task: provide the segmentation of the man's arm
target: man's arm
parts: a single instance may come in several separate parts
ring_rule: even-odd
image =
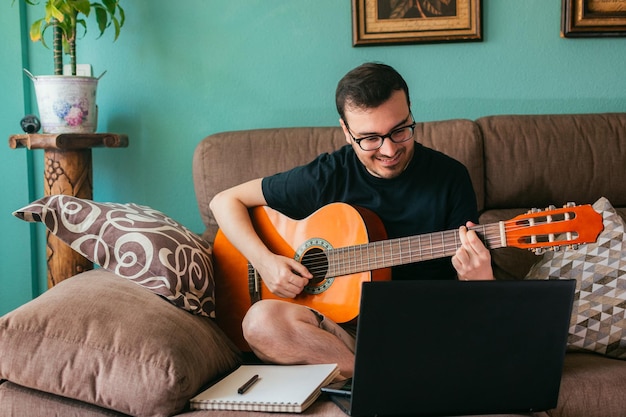
[[[210,207],[222,232],[241,254],[257,269],[265,284],[271,292],[281,297],[292,298],[301,292],[312,276],[304,266],[293,259],[272,253],[257,235],[252,224],[248,209],[254,207],[267,205],[261,186],[262,179],[260,178],[239,185],[219,193],[211,200]]]

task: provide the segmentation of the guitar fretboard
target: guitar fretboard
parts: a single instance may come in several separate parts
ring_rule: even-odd
[[[327,250],[326,254],[328,265],[327,277],[343,276],[366,271],[453,256],[461,244],[458,229],[393,239]],[[472,228],[481,238],[489,250],[506,246],[502,236],[500,223],[479,225]]]

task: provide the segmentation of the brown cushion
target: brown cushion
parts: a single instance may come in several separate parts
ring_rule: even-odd
[[[127,414],[123,414],[82,402],[35,390],[8,382],[0,384],[0,403],[2,406],[2,415],[11,416],[57,416],[68,417],[72,416],[83,417],[127,417]]]
[[[189,399],[205,384],[217,376],[234,368],[238,362],[238,354],[231,344],[210,318],[195,316],[166,302],[145,289],[102,269],[97,269],[65,280],[39,297],[0,318],[0,379],[6,379],[16,384],[74,399],[135,416],[165,416],[180,411]]]
[[[193,166],[194,185],[200,213],[207,229],[203,236],[212,242],[218,229],[218,225],[208,204],[216,193],[232,186],[257,178],[273,174],[307,163],[323,152],[331,152],[347,144],[341,127],[326,127],[304,128],[290,128],[260,129],[218,133],[209,136],[199,143],[194,153]],[[263,155],[274,155],[269,158]]]
[[[47,416],[51,415],[64,416],[97,417],[124,417],[125,415],[112,412],[108,410],[91,406],[77,401],[60,398],[9,383],[0,385],[0,403],[3,407],[2,411],[9,410],[16,416]],[[213,411],[202,410],[186,412],[179,417],[274,417],[287,416],[290,414],[279,414],[271,412],[238,411],[234,413],[230,411]],[[323,396],[319,399],[300,415],[304,417],[308,416],[327,417],[346,417],[345,413],[328,398]],[[536,412],[531,414],[516,414],[496,415],[492,414],[483,417],[550,417],[544,412]]]
[[[596,417],[623,417],[626,409],[626,361],[607,358],[599,355],[587,353],[568,353],[565,357],[564,368],[557,408],[549,411],[550,417],[566,417],[573,416]]]
[[[206,241],[166,215],[149,207],[135,204],[101,203],[64,195],[54,195],[40,199],[13,213],[18,218],[33,222],[43,222],[51,232],[89,260],[164,297],[174,304],[193,313],[214,317],[214,285],[211,247]]]
[[[480,118],[475,121],[484,135],[485,191],[485,206],[490,208],[545,207],[552,205],[561,206],[570,201],[579,204],[592,203],[604,195],[617,207],[626,206],[626,182],[623,177],[626,160],[626,113],[602,113],[598,114],[523,115],[497,115]]]

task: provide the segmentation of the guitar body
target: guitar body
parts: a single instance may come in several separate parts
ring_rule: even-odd
[[[241,323],[248,309],[257,299],[279,299],[309,307],[318,311],[338,323],[350,322],[358,316],[360,299],[361,283],[365,281],[391,279],[391,272],[389,268],[378,269],[339,277],[326,276],[327,268],[315,268],[320,259],[325,260],[324,251],[328,249],[348,247],[385,239],[386,233],[381,221],[372,212],[341,203],[334,203],[324,207],[305,219],[299,221],[291,219],[268,207],[258,207],[251,210],[251,219],[259,236],[272,252],[295,259],[306,265],[309,258],[317,261],[309,269],[315,277],[300,295],[293,299],[280,298],[269,291],[247,261],[219,230],[216,236],[213,253],[216,290],[216,320],[220,328],[244,351],[250,349],[242,336]]]

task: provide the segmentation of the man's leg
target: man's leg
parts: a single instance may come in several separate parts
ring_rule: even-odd
[[[280,364],[300,364],[337,363],[340,369],[341,375],[346,378],[352,377],[354,365],[354,339],[348,333],[335,323],[317,314],[307,307],[292,303],[278,300],[261,300],[253,305],[246,315],[242,324],[244,337],[257,357],[263,361]]]

